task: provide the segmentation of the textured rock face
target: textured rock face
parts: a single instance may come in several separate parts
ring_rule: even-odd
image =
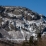
[[[11,7],[9,6],[8,8],[7,6],[0,6],[0,29],[2,29],[5,30],[5,33],[4,33],[5,39],[7,36],[8,38],[15,39],[17,40],[17,39],[23,39],[24,40],[27,37],[28,40],[30,38],[30,36],[34,36],[35,39],[37,37],[37,33],[40,33],[43,34],[43,32],[45,32],[46,31],[45,29],[46,29],[46,17],[37,13],[32,11],[33,11],[27,8],[24,7]],[[7,32],[7,35],[5,36],[5,33]],[[9,35],[10,37],[8,37]],[[45,30],[45,31],[44,30]],[[1,32],[0,32],[1,33]],[[2,34],[3,34],[3,33]]]

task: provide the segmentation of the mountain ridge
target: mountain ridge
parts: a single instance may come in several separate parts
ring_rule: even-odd
[[[14,6],[16,7],[8,6],[9,7],[5,6],[0,6],[0,30],[2,28],[3,30],[4,28],[5,32],[6,30],[9,35],[10,37],[11,35],[11,39],[23,39],[24,41],[27,36],[28,41],[30,37],[33,36],[34,36],[34,39],[37,40],[37,34],[40,33],[41,33],[43,37],[44,33],[43,33],[45,29],[46,32],[46,16],[44,16],[35,12],[34,12],[31,10],[25,7],[21,7],[17,6],[19,7]],[[9,37],[6,39],[10,39]],[[1,31],[0,33],[2,34]],[[4,32],[4,34],[5,34],[5,33]],[[5,36],[5,38],[6,38],[6,37]]]

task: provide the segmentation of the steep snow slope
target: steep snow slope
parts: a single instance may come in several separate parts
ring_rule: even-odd
[[[37,34],[40,33],[42,34],[46,31],[45,27],[46,28],[46,17],[40,14],[37,13],[36,12],[34,12],[33,11],[27,8],[24,7],[11,7],[10,6],[8,7],[8,6],[0,6],[0,29],[4,29],[5,30],[5,33],[4,34],[6,34],[7,33],[7,35],[8,35],[7,37],[9,38],[9,41],[11,39],[11,40],[18,40],[21,39],[21,40],[23,39],[23,40],[25,40],[26,36],[29,41],[30,36],[34,36],[34,39],[36,39],[37,38]],[[0,33],[1,33],[1,30],[0,30]],[[8,37],[9,35],[10,37]],[[45,29],[45,31],[44,30]],[[2,33],[3,34],[3,33]],[[6,37],[5,37],[6,38]],[[11,38],[10,38],[11,37]]]

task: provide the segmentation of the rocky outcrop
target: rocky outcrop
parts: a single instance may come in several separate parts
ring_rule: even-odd
[[[25,39],[26,36],[28,40],[30,37],[30,36],[34,36],[36,38],[38,33],[39,33],[43,34],[44,30],[45,27],[46,29],[46,17],[42,15],[32,11],[32,10],[29,9],[24,7],[18,7],[14,6],[16,7],[4,6],[0,6],[0,33],[4,35],[5,36],[6,34],[6,37],[10,38],[11,36],[11,39]],[[1,33],[1,29],[4,30],[2,29],[6,30],[4,32],[6,33],[3,33],[5,34]]]

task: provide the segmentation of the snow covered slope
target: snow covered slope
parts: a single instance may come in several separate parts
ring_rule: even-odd
[[[1,31],[1,29],[4,30],[5,30],[4,37],[7,32],[7,35],[6,35],[9,39],[10,41],[10,39],[14,40],[12,39],[17,40],[21,40],[19,39],[24,40],[25,40],[26,36],[29,41],[30,36],[34,36],[34,39],[38,38],[37,37],[38,32],[39,33],[44,34],[42,33],[46,32],[46,17],[41,14],[39,14],[35,12],[34,12],[31,10],[27,8],[23,7],[18,7],[4,6],[0,6],[0,29],[0,33],[3,34]],[[8,37],[9,36],[11,37]],[[1,37],[0,36],[0,38],[1,38]],[[5,36],[5,38],[6,38],[6,37]]]

